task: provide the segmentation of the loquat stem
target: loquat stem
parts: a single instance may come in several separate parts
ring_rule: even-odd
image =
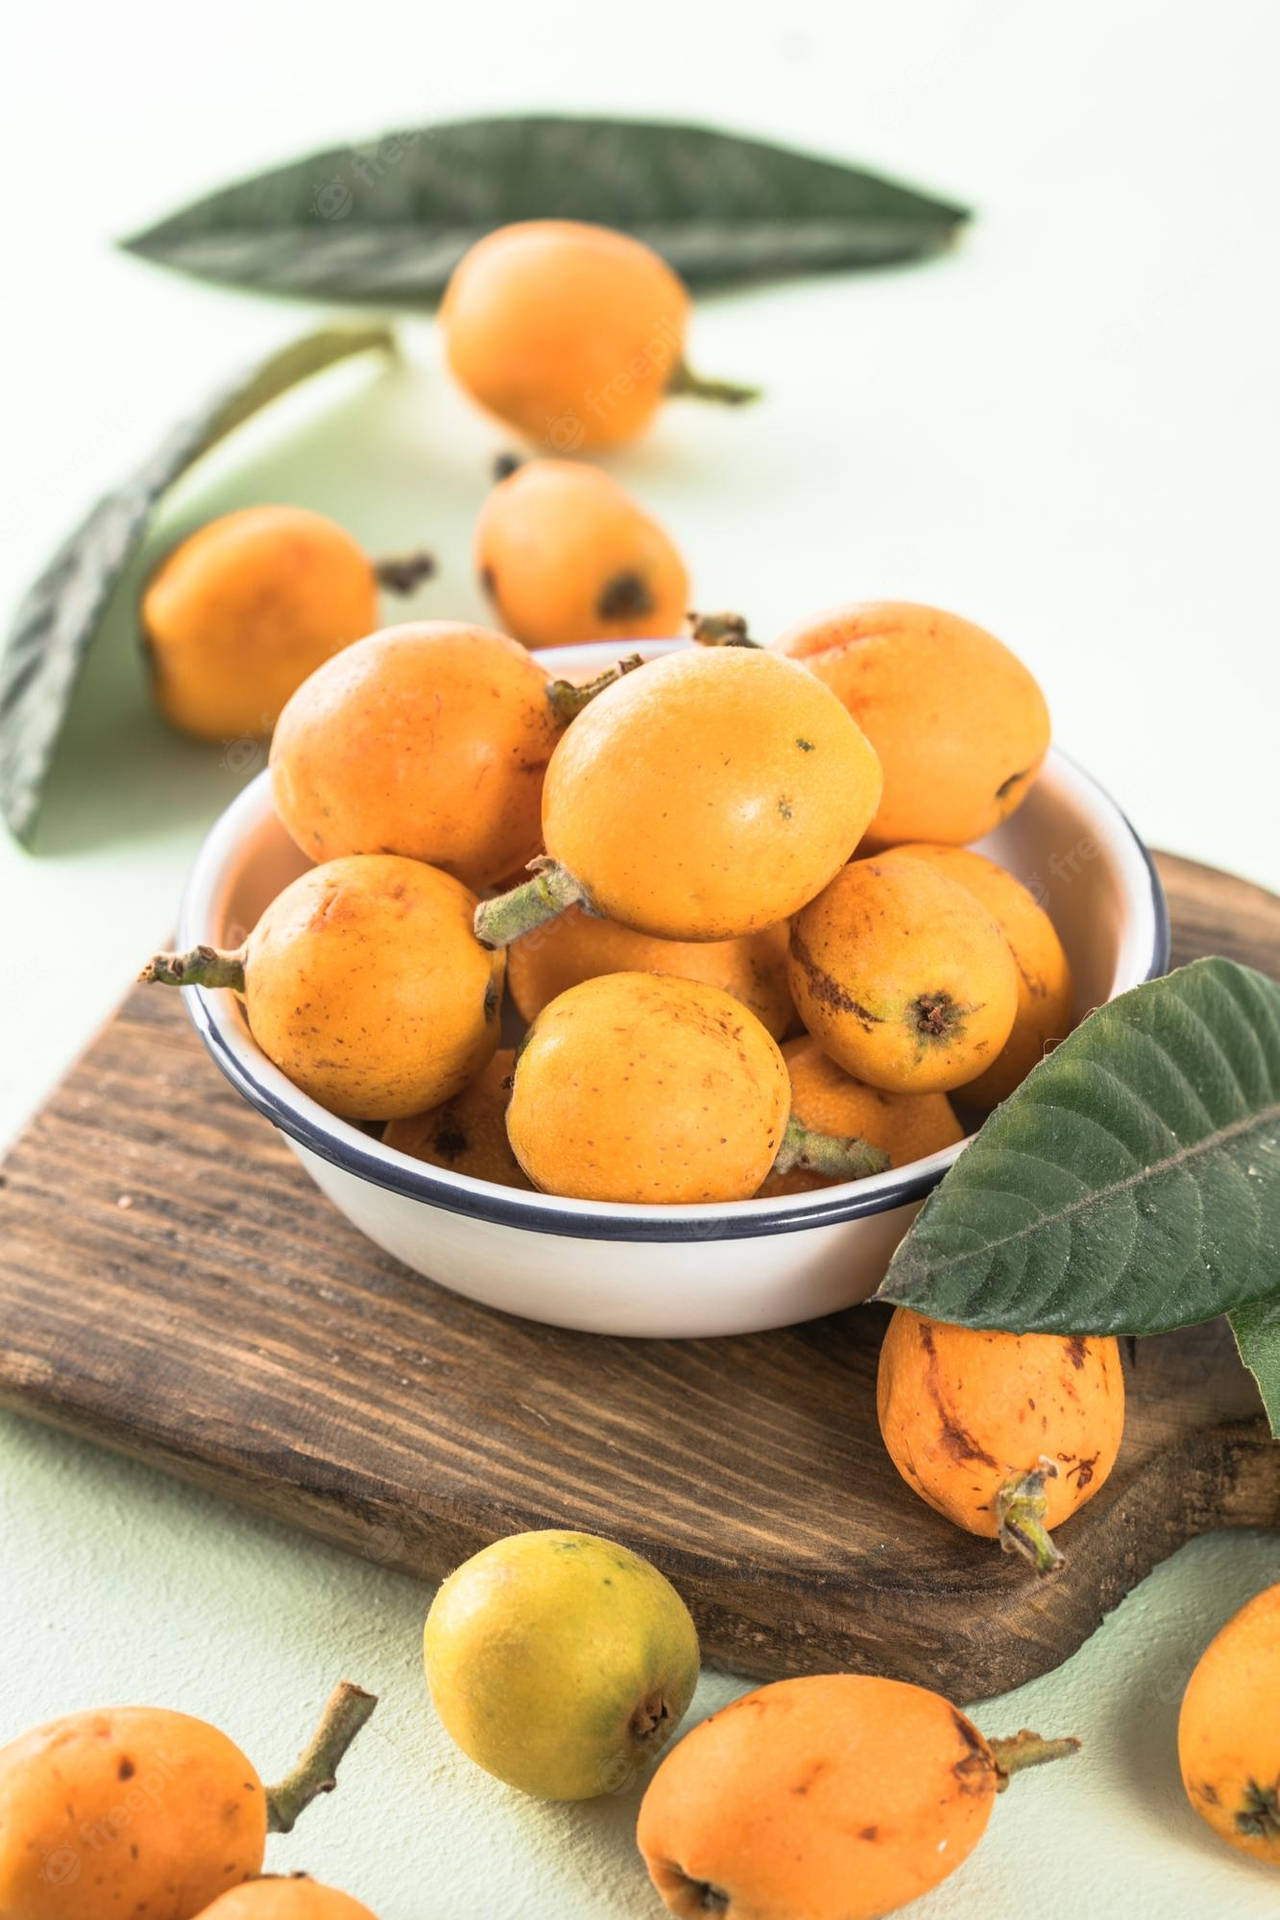
[[[566,869],[544,855],[530,863],[533,878],[494,898],[481,902],[477,908],[474,921],[475,936],[481,945],[491,949],[504,948],[556,917],[573,904],[591,910],[585,887]]]
[[[731,646],[761,649],[762,644],[750,637],[746,617],[731,611],[704,614],[691,610],[687,616],[693,643],[704,646]]]
[[[1076,1737],[1047,1738],[1023,1728],[1017,1735],[987,1740],[997,1768],[997,1791],[1003,1791],[1015,1773],[1071,1756],[1079,1750],[1082,1742]]]
[[[385,590],[397,595],[408,595],[423,581],[433,576],[436,570],[436,562],[431,554],[422,550],[400,556],[387,556],[374,561],[374,573],[379,585]]]
[[[1012,1478],[997,1491],[995,1502],[999,1541],[1004,1551],[1021,1553],[1041,1576],[1052,1572],[1062,1565],[1064,1558],[1044,1524],[1047,1503],[1044,1492],[1045,1480],[1058,1477],[1057,1463],[1043,1455],[1035,1468]]]
[[[243,993],[245,982],[246,949],[220,950],[208,945],[199,945],[184,953],[158,952],[137,975],[140,982],[173,986],[201,986],[211,988],[227,988]]]
[[[599,694],[629,673],[645,664],[642,654],[636,653],[624,658],[591,681],[580,685],[565,679],[558,679],[548,683],[547,696],[557,719],[565,726]]]
[[[684,360],[677,363],[668,380],[666,392],[673,397],[691,397],[733,406],[749,403],[759,398],[762,390],[758,387],[703,377],[695,373]]]
[[[335,1788],[337,1767],[376,1707],[378,1697],[345,1680],[336,1687],[327,1704],[316,1733],[292,1769],[279,1784],[266,1789],[269,1832],[288,1833],[313,1799]]]
[[[835,1179],[860,1179],[886,1170],[890,1163],[888,1154],[859,1138],[828,1135],[812,1131],[793,1116],[789,1119],[772,1171],[784,1173],[799,1167]]]

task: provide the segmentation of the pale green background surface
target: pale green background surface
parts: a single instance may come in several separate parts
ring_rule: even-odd
[[[364,1563],[64,1438],[0,1416],[0,1529],[5,1567],[0,1613],[5,1669],[0,1736],[82,1705],[156,1699],[218,1722],[270,1779],[287,1767],[332,1683],[344,1675],[382,1694],[381,1704],[345,1764],[337,1793],[308,1811],[293,1834],[269,1842],[269,1866],[306,1869],[364,1899],[383,1920],[451,1920],[474,1911],[519,1920],[654,1920],[661,1913],[633,1844],[635,1796],[571,1807],[538,1804],[485,1777],[454,1750],[427,1707],[419,1647],[428,1592],[416,1581]],[[997,1802],[985,1841],[953,1877],[910,1910],[922,1920],[1016,1920],[1045,1913],[1166,1920],[1170,1915],[1259,1920],[1276,1912],[1275,1872],[1228,1853],[1188,1808],[1178,1779],[1174,1729],[1184,1680],[1214,1628],[1255,1591],[1280,1578],[1280,1536],[1203,1537],[1150,1577],[1063,1668],[976,1713],[987,1733],[1075,1731],[1086,1743],[1079,1756],[1017,1779]],[[743,1688],[721,1676],[704,1675],[691,1717],[704,1716]]]
[[[7,608],[77,516],[225,372],[308,326],[310,313],[173,279],[110,252],[106,241],[241,171],[396,124],[529,105],[712,117],[884,166],[978,205],[981,218],[956,255],[922,270],[794,283],[716,302],[697,321],[698,364],[766,384],[767,401],[741,416],[677,406],[615,469],[682,538],[703,605],[745,605],[765,633],[832,600],[883,593],[936,600],[988,623],[1025,656],[1048,690],[1061,742],[1104,779],[1151,840],[1280,885],[1271,765],[1280,680],[1274,637],[1275,259],[1271,243],[1280,15],[1259,0],[1216,7],[1084,0],[1066,19],[1007,0],[789,6],[767,20],[656,0],[630,17],[500,1],[450,18],[415,5],[225,4],[195,27],[151,0],[75,19],[27,11],[7,35],[14,85],[0,132],[5,208],[6,459],[0,471],[0,606]],[[564,1811],[517,1800],[451,1753],[425,1708],[417,1651],[427,1590],[7,1417],[0,1438],[0,1738],[73,1707],[147,1698],[215,1718],[271,1773],[284,1765],[340,1671],[385,1694],[336,1798],[271,1855],[333,1878],[392,1920],[440,1920],[464,1910],[588,1920],[655,1912],[631,1849],[629,1803]],[[1176,1703],[1195,1654],[1235,1605],[1280,1574],[1280,1538],[1216,1536],[1160,1569],[1065,1668],[978,1716],[994,1732],[1029,1721],[1085,1736],[1086,1755],[1010,1790],[978,1855],[918,1913],[964,1920],[1066,1909],[1145,1920],[1274,1912],[1279,1881],[1220,1849],[1184,1807],[1172,1752]],[[0,1143],[16,1131],[166,930],[201,829],[254,765],[252,744],[202,751],[167,734],[146,705],[125,596],[86,680],[34,860],[0,838]],[[432,328],[416,325],[404,366],[341,373],[247,433],[175,499],[149,550],[225,505],[283,496],[328,509],[384,550],[428,539],[446,563],[411,612],[478,614],[466,554],[490,454],[505,444],[443,382]],[[733,1691],[708,1677],[699,1712]]]

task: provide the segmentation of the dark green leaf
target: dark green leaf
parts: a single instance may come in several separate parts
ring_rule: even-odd
[[[1230,1315],[1230,1321],[1241,1357],[1258,1384],[1273,1437],[1280,1438],[1280,1291],[1236,1308]]]
[[[1065,1333],[1148,1334],[1202,1321],[1275,1291],[1280,1277],[1280,985],[1246,966],[1212,957],[1137,988],[1091,1014],[989,1118],[925,1206],[892,1262],[879,1296],[947,1321],[979,1327]]]
[[[262,407],[304,379],[352,354],[393,345],[393,336],[386,326],[327,328],[295,341],[220,389],[200,410],[178,425],[141,467],[103,498],[64,543],[20,603],[0,657],[0,809],[13,834],[25,841],[32,831],[49,766],[79,671],[114,589],[144,535],[153,510],[169,486],[205,452]]]
[[[201,277],[289,294],[382,303],[433,304],[462,253],[489,229],[514,221],[544,217],[586,219],[635,233],[656,248],[695,287],[824,269],[869,266],[928,254],[944,246],[967,217],[966,210],[848,166],[701,127],[587,118],[507,117],[463,122],[391,135],[366,147],[326,151],[217,192],[124,243],[133,251]]]

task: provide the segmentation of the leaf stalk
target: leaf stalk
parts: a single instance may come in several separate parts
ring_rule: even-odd
[[[589,682],[578,684],[566,679],[556,679],[547,684],[547,697],[556,717],[564,727],[601,693],[631,672],[644,665],[644,657],[638,652],[621,659],[614,665]]]
[[[762,389],[757,386],[736,383],[697,375],[683,359],[676,364],[667,382],[667,394],[672,397],[689,397],[731,406],[736,406],[750,403],[761,397]]]
[[[164,951],[153,956],[139,972],[138,982],[171,986],[229,989],[242,994],[245,985],[247,949],[225,950],[202,944],[183,952]]]
[[[1022,1555],[1041,1576],[1053,1573],[1063,1564],[1064,1558],[1045,1525],[1046,1504],[1045,1480],[1059,1476],[1057,1462],[1042,1455],[1035,1468],[1010,1479],[996,1494],[995,1507],[1000,1545],[1004,1551]]]
[[[798,1167],[835,1180],[856,1180],[885,1171],[890,1164],[889,1154],[860,1138],[830,1135],[811,1130],[793,1115],[788,1121],[772,1172],[786,1173]]]
[[[301,1756],[282,1781],[266,1790],[269,1832],[289,1833],[300,1815],[317,1796],[335,1789],[337,1768],[377,1705],[377,1696],[345,1680],[338,1684],[326,1705],[319,1727]]]
[[[481,945],[491,949],[505,948],[553,919],[573,905],[579,905],[590,911],[589,899],[583,884],[557,862],[544,855],[530,863],[533,877],[503,894],[479,903],[474,918],[475,935]]]
[[[1081,1743],[1078,1737],[1047,1738],[1024,1728],[1017,1735],[987,1740],[997,1768],[997,1791],[1004,1791],[1013,1774],[1069,1757],[1080,1750]]]

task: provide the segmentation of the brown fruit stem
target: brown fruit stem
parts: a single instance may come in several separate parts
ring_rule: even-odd
[[[436,562],[431,554],[422,550],[400,556],[387,556],[374,561],[374,573],[379,585],[386,591],[399,595],[408,595],[423,581],[433,576],[436,571]]]
[[[691,609],[687,616],[693,641],[701,646],[734,646],[762,650],[762,644],[750,637],[746,617],[730,611],[702,615]]]
[[[857,1179],[885,1171],[890,1165],[889,1154],[859,1138],[827,1135],[809,1129],[794,1116],[789,1119],[772,1171],[785,1174],[797,1167],[835,1179]]]
[[[999,1541],[1004,1551],[1021,1553],[1041,1575],[1051,1573],[1062,1565],[1064,1557],[1044,1525],[1046,1506],[1044,1487],[1046,1479],[1057,1477],[1058,1469],[1054,1461],[1043,1455],[1035,1469],[1011,1478],[997,1492],[995,1502]]]
[[[557,720],[565,726],[599,694],[629,673],[644,665],[643,655],[635,653],[623,658],[593,680],[580,685],[561,678],[547,683],[547,697]]]
[[[474,919],[475,936],[488,949],[504,948],[556,917],[570,906],[578,904],[591,911],[586,890],[574,876],[552,859],[542,856],[530,863],[533,877],[503,894],[479,904]]]
[[[1080,1749],[1081,1741],[1076,1737],[1047,1738],[1023,1728],[1018,1734],[1004,1738],[995,1738],[988,1741],[997,1769],[997,1791],[1004,1791],[1014,1773],[1071,1756]]]
[[[677,363],[669,377],[666,392],[672,397],[691,397],[733,406],[749,403],[759,398],[762,390],[758,387],[702,377],[696,373],[682,360]]]
[[[288,1833],[314,1798],[335,1788],[337,1769],[354,1739],[376,1708],[378,1697],[345,1680],[336,1687],[327,1704],[316,1733],[287,1776],[279,1784],[266,1789],[269,1832]]]
[[[228,988],[237,992],[244,992],[247,948],[220,950],[208,945],[199,945],[184,953],[158,952],[142,969],[137,977],[140,982],[173,986],[199,986],[211,988]]]
[[[632,1742],[639,1752],[645,1753],[664,1744],[671,1729],[672,1715],[670,1703],[660,1689],[646,1696],[631,1715],[628,1730]]]

